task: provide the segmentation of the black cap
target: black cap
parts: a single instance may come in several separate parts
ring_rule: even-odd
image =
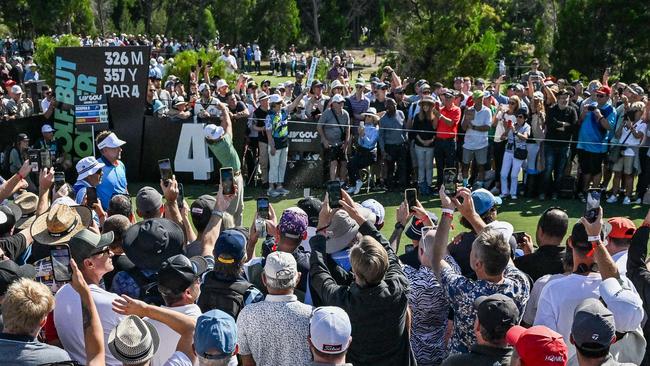
[[[29,140],[29,138],[27,134],[23,133],[19,133],[17,136],[16,141],[19,142],[25,140]]]
[[[18,206],[12,203],[5,205],[0,205],[0,235],[9,233],[15,226],[17,221],[21,219],[22,215],[22,212]]]
[[[72,257],[79,266],[82,267],[83,260],[101,252],[113,242],[114,238],[113,232],[110,232],[100,235],[88,229],[83,229],[74,235],[69,241],[70,253]]]
[[[319,199],[312,197],[308,197],[302,199],[298,201],[297,206],[308,214],[308,225],[312,227],[317,227],[319,214],[321,210],[322,203]]]
[[[125,234],[123,244],[124,251],[129,259],[140,269],[159,270],[163,261],[172,256],[182,253],[182,248],[185,241],[185,237],[183,231],[179,225],[170,220],[162,218],[155,218],[139,222],[131,226]]]
[[[477,310],[477,315],[480,325],[491,333],[502,330],[504,334],[511,327],[518,324],[519,318],[519,311],[516,305],[512,299],[502,294],[497,293],[489,296],[480,296],[474,301],[474,306]]]
[[[198,278],[209,269],[206,259],[200,256],[195,256],[190,259],[182,254],[178,254],[171,257],[162,262],[161,268],[158,273],[158,284],[176,294],[180,293],[185,290]]]
[[[9,286],[14,282],[22,278],[27,278],[34,279],[36,275],[36,271],[34,267],[28,264],[20,266],[11,260],[6,260],[0,261],[0,296],[4,296]]]
[[[410,224],[406,230],[405,235],[410,239],[420,241],[422,236],[422,228],[425,226],[424,221],[419,219],[414,216],[412,219]],[[438,218],[435,214],[431,212],[426,212],[432,222],[435,227],[438,222]]]
[[[192,204],[190,208],[191,216],[194,224],[198,230],[202,230],[206,228],[209,221],[211,217],[211,213],[215,206],[216,202],[215,196],[207,195],[202,195],[195,200]]]

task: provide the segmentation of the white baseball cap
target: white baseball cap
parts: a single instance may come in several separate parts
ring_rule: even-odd
[[[11,89],[11,93],[16,94],[22,94],[23,92],[22,88],[18,85],[13,85]]]
[[[104,140],[100,142],[97,146],[99,149],[107,148],[116,148],[126,144],[126,142],[118,138],[115,133],[110,133]]]
[[[228,86],[227,82],[223,79],[219,79],[216,84],[216,86],[217,90],[225,86]]]
[[[338,94],[336,94],[331,98],[330,102],[333,103],[340,103],[345,101],[345,99],[342,95]]]
[[[221,138],[224,134],[225,132],[222,126],[217,126],[214,124],[209,124],[204,127],[203,131],[204,133],[204,137],[207,139],[213,140],[217,140]]]
[[[376,215],[376,223],[377,225],[381,225],[384,221],[385,215],[385,209],[383,205],[377,201],[373,199],[367,199],[361,203],[361,206],[369,210]]]
[[[76,164],[76,168],[78,175],[78,180],[81,180],[91,175],[95,174],[105,166],[105,164],[96,160],[94,156],[90,156],[82,159]]]
[[[310,321],[310,334],[311,342],[316,349],[320,352],[328,354],[340,354],[346,351],[351,341],[351,325],[349,317],[343,309],[333,306],[325,306],[314,309]]]
[[[55,131],[50,124],[46,124],[42,126],[41,131],[43,133],[50,133]]]
[[[269,103],[271,104],[278,103],[282,103],[282,98],[280,95],[276,94],[271,94],[269,98]]]
[[[295,278],[298,272],[297,267],[297,263],[293,255],[289,253],[276,251],[267,256],[264,268],[264,273],[267,278],[278,280],[287,280]]]
[[[198,89],[199,92],[203,92],[204,90],[209,89],[209,85],[206,83],[201,83],[198,88]]]
[[[502,234],[506,241],[507,242],[509,241],[514,231],[514,230],[513,226],[509,223],[504,221],[494,221],[485,226],[490,227],[497,230]]]

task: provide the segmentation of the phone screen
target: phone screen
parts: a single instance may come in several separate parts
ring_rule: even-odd
[[[457,170],[454,168],[445,168],[443,172],[443,178],[445,193],[447,196],[452,197],[456,195],[457,191],[456,179],[457,175]]]
[[[342,198],[341,193],[341,186],[339,181],[329,181],[327,184],[327,188],[329,203],[330,208],[341,208],[339,202]]]
[[[55,172],[54,175],[54,190],[55,192],[59,190],[65,183],[65,173],[63,172]]]
[[[261,197],[257,199],[257,210],[259,217],[265,219],[269,219],[269,202],[268,198],[264,197]]]
[[[64,246],[56,246],[50,249],[50,254],[51,258],[54,277],[55,281],[60,282],[66,282],[71,281],[72,272],[70,265],[70,254],[68,246],[62,245]]]
[[[599,211],[602,193],[601,189],[590,189],[587,191],[586,206],[585,216],[589,222],[594,222],[596,219]]]
[[[168,183],[167,181],[172,179],[173,175],[173,171],[172,171],[170,159],[163,159],[158,161],[160,172],[161,178],[166,186]]]
[[[405,190],[405,199],[408,205],[409,209],[412,207],[417,205],[417,190],[414,188],[410,188]]]
[[[48,169],[52,167],[52,158],[51,153],[47,150],[41,150],[39,154],[40,154],[40,165],[41,169]]]
[[[178,183],[178,188],[179,192],[177,198],[177,205],[179,208],[179,209],[183,207],[184,199],[184,188],[182,183]]]
[[[93,204],[97,203],[97,197],[96,188],[94,187],[87,187],[86,190],[86,205],[87,207],[91,207],[94,205]]]
[[[39,172],[40,156],[39,151],[37,150],[30,150],[29,153],[29,158],[31,169],[32,172],[37,173]]]
[[[221,168],[220,172],[222,191],[224,195],[231,195],[235,193],[234,185],[233,168]]]
[[[515,238],[517,244],[519,244],[523,242],[525,236],[525,232],[521,231],[519,232],[515,232],[511,235]]]

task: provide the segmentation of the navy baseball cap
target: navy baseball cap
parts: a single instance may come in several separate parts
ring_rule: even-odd
[[[476,212],[481,216],[482,216],[495,206],[501,205],[502,201],[500,197],[495,196],[489,191],[483,188],[482,188],[472,191],[471,195],[473,200]]]
[[[194,347],[198,356],[207,359],[222,359],[230,357],[235,351],[237,343],[237,326],[233,317],[226,313],[218,309],[214,309],[207,312],[198,317],[197,320],[194,335]]]
[[[225,264],[232,264],[241,261],[244,256],[245,256],[246,238],[241,232],[233,229],[229,229],[224,231],[219,235],[213,253],[216,261]]]

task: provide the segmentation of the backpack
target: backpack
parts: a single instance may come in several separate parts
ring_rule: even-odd
[[[157,274],[150,277],[145,276],[137,267],[133,267],[126,271],[136,282],[140,290],[139,294],[138,299],[143,301],[149,304],[156,305],[160,306],[165,304],[161,294],[158,290]]]
[[[571,199],[575,197],[576,187],[576,177],[568,175],[562,177],[560,182],[559,197],[565,199]]]
[[[203,284],[201,286],[201,292],[197,304],[203,313],[213,309],[218,309],[227,313],[236,319],[241,310],[244,306],[246,292],[254,286],[247,281],[237,280],[233,282],[228,282],[217,279],[209,273],[205,276]]]

